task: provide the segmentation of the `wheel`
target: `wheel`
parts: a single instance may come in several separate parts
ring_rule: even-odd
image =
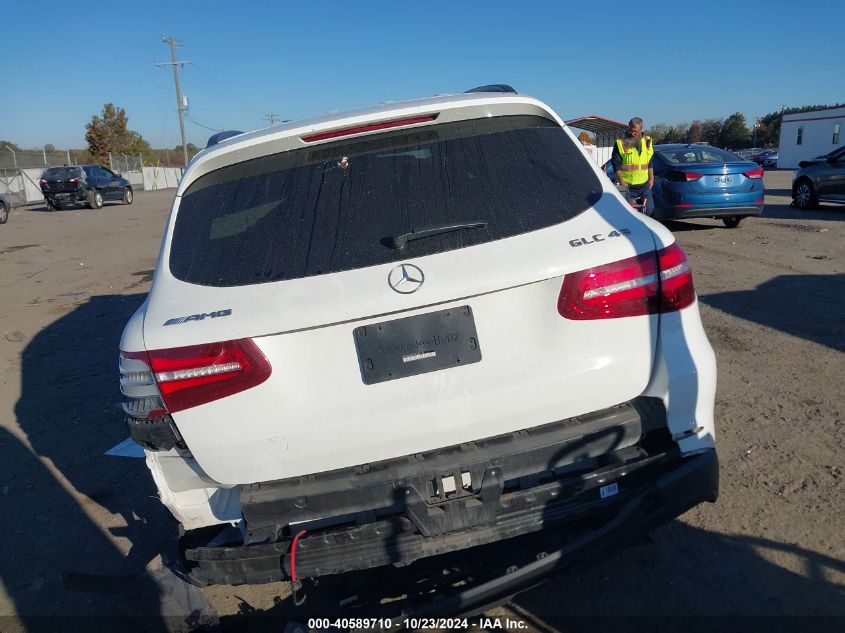
[[[131,187],[127,187],[123,193],[123,204],[131,205],[134,199],[133,192]]]
[[[722,219],[723,222],[727,228],[737,228],[743,220],[745,218],[738,216],[730,216]]]
[[[103,207],[103,198],[102,193],[98,191],[94,191],[90,196],[90,200],[89,204],[90,208],[95,209],[99,209]]]
[[[0,224],[5,224],[8,220],[9,215],[9,211],[5,203],[0,201]]]
[[[808,179],[802,178],[796,185],[793,194],[793,201],[794,205],[801,209],[815,209],[818,205],[818,200],[812,184]]]

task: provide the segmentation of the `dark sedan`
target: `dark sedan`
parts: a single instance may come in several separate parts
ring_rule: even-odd
[[[845,145],[827,154],[819,156],[812,160],[799,162],[800,168],[794,173],[792,191],[793,204],[802,209],[811,209],[816,207],[819,202],[845,204]]]
[[[106,168],[98,165],[87,165],[77,166],[50,167],[45,170],[40,180],[40,187],[47,203],[48,210],[52,211],[68,204],[85,204],[94,209],[101,209],[105,200],[118,200],[126,204],[132,204],[134,197],[132,187],[128,180]]]
[[[12,207],[11,197],[6,194],[0,193],[0,224],[5,224],[8,220]]]
[[[764,168],[777,167],[778,155],[778,150],[765,150],[752,156],[751,160]]]

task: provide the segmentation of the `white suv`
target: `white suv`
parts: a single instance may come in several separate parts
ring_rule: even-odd
[[[555,112],[537,100],[494,86],[491,91],[442,96],[291,123],[229,138],[199,153],[188,167],[175,196],[149,297],[126,326],[120,345],[121,391],[132,437],[142,445],[162,501],[188,531],[183,560],[193,582],[238,584],[313,577],[410,561],[546,529],[573,533],[582,551],[622,539],[718,495],[718,468],[714,439],[715,358],[703,330],[687,259],[667,229],[630,209]]]

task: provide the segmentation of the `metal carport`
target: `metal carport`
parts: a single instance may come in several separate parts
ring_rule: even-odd
[[[621,137],[627,128],[627,124],[611,119],[595,115],[588,115],[564,121],[568,126],[578,130],[583,130],[594,135],[596,139],[596,151],[591,153],[595,160],[600,166],[610,160],[613,145],[617,139]]]

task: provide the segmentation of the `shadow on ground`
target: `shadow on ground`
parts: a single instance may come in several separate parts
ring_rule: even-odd
[[[0,453],[3,457],[2,523],[13,539],[0,558],[0,577],[28,631],[49,628],[68,616],[109,616],[128,623],[129,617],[145,616],[132,626],[140,630],[166,630],[160,614],[168,609],[177,613],[190,606],[190,597],[172,584],[171,576],[149,562],[172,550],[177,532],[175,523],[159,501],[143,459],[108,457],[103,453],[128,437],[119,402],[117,361],[119,339],[125,323],[145,298],[143,294],[95,296],[43,329],[26,345],[21,356],[21,395],[15,407],[17,421],[32,449],[5,429],[0,436]],[[126,553],[108,535],[125,538],[130,545]],[[104,620],[96,627],[110,629],[116,620]],[[84,618],[75,622],[87,626],[92,623]]]
[[[830,275],[781,275],[751,290],[718,293],[699,296],[699,301],[733,315],[771,328],[827,346],[839,351],[845,351],[845,274]]]
[[[845,205],[822,204],[816,209],[803,210],[788,204],[771,204],[767,203],[764,208],[762,218],[797,220],[840,221],[845,220]],[[767,190],[767,195],[779,195]]]

